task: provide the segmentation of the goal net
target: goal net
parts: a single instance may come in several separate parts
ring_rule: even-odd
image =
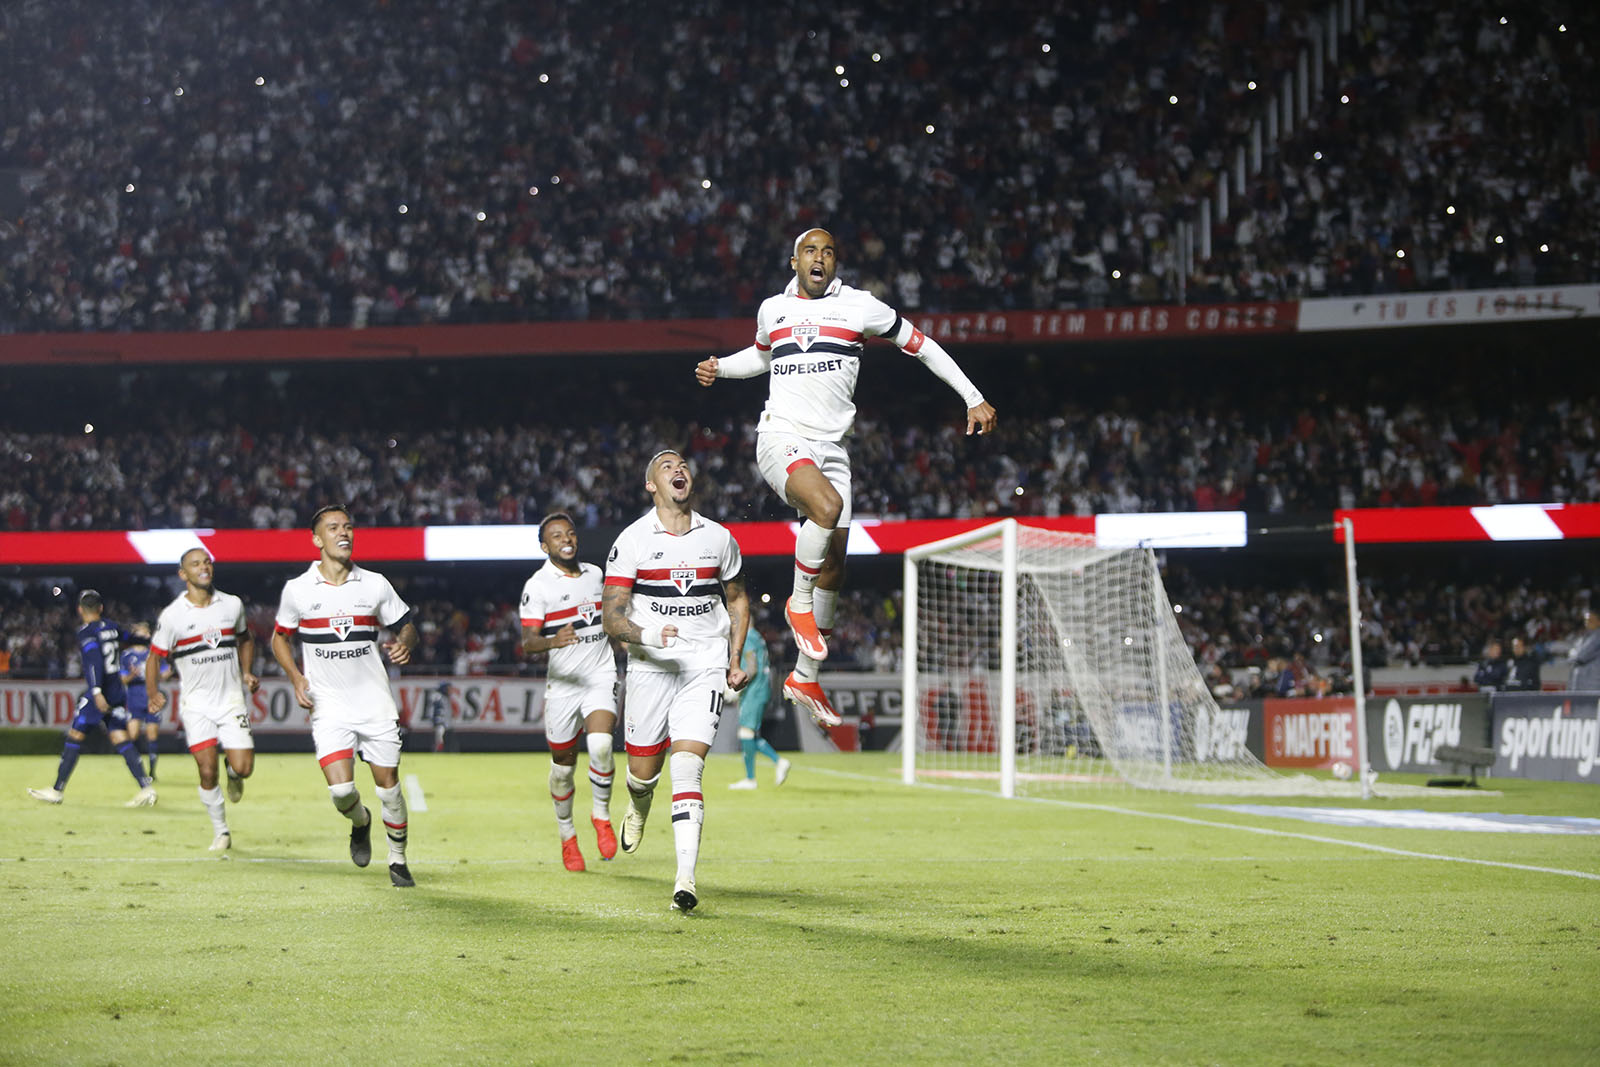
[[[1266,768],[1246,747],[1242,712],[1223,713],[1207,688],[1175,620],[1152,551],[1142,548],[1101,548],[1092,536],[1037,529],[1008,520],[969,534],[912,549],[905,556],[902,758],[906,783],[922,778],[995,783],[1004,795],[1035,794],[1076,784],[1121,783],[1166,790],[1249,795],[1321,794],[1354,795],[1359,785],[1281,774]]]

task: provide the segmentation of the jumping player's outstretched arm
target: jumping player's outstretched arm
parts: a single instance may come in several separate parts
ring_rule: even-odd
[[[897,316],[897,322],[892,331],[884,335],[904,352],[916,358],[961,396],[967,407],[967,434],[991,432],[995,427],[997,416],[994,408],[984,400],[982,394],[938,341],[924,334],[908,320]]]
[[[746,378],[755,377],[768,372],[771,365],[770,349],[764,350],[758,345],[753,345],[723,358],[714,357],[701,361],[696,368],[696,380],[703,386],[710,387],[717,378]]]

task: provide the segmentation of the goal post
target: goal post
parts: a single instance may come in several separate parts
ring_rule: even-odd
[[[1329,782],[1303,775],[1283,776],[1265,767],[1245,745],[1245,712],[1221,709],[1207,687],[1183,636],[1150,547],[1100,547],[1093,536],[1040,529],[1009,519],[908,550],[903,560],[902,779],[909,785],[921,780],[956,780],[997,786],[1000,795],[1036,794],[1075,785],[1124,783],[1147,788],[1226,795],[1349,794],[1357,783]]]

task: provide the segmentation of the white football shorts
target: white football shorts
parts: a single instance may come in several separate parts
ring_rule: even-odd
[[[399,767],[401,741],[397,721],[392,715],[362,719],[333,715],[319,709],[311,715],[313,743],[319,765],[324,766],[359,755],[371,765],[392,768]]]
[[[628,669],[625,682],[625,742],[628,755],[651,755],[664,751],[673,741],[695,741],[710,745],[715,738],[723,706],[726,668],[703,668],[679,672]]]
[[[768,484],[779,497],[787,502],[786,486],[789,475],[796,467],[809,463],[817,467],[840,495],[843,505],[837,528],[843,529],[850,522],[852,513],[851,494],[852,479],[848,451],[838,442],[813,440],[785,432],[765,431],[757,434],[757,462],[759,470]]]
[[[224,750],[254,749],[248,711],[242,699],[238,703],[220,707],[195,707],[180,699],[179,714],[190,752],[195,752],[220,745]]]
[[[574,746],[589,714],[598,711],[608,712],[615,716],[617,708],[615,673],[608,673],[599,676],[582,688],[567,685],[559,686],[553,696],[547,687],[544,709],[545,730],[547,741],[552,752],[564,751]]]

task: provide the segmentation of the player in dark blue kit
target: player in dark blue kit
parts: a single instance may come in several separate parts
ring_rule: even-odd
[[[119,674],[126,689],[131,738],[146,763],[152,783],[156,780],[159,734],[161,713],[150,711],[145,685],[145,666],[150,647],[146,644],[124,649],[121,653]],[[140,622],[133,625],[132,632],[135,636],[148,641],[151,631],[148,623]],[[172,668],[168,661],[161,663],[160,680],[171,678]]]
[[[68,728],[55,786],[47,789],[27,789],[31,797],[48,803],[61,804],[63,791],[77,763],[87,729],[104,724],[117,753],[122,756],[140,788],[127,807],[153,806],[158,798],[151,779],[145,772],[138,753],[130,739],[126,689],[119,673],[119,657],[123,644],[148,643],[148,638],[141,638],[114,622],[103,618],[103,600],[98,592],[86,589],[78,599],[78,612],[82,625],[76,634],[87,685],[72,725]]]

